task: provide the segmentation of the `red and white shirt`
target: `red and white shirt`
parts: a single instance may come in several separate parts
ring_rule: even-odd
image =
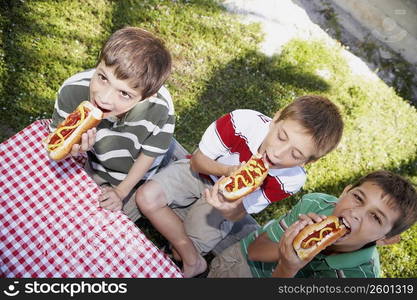
[[[232,112],[223,116],[211,124],[205,132],[199,144],[199,148],[202,153],[208,157],[221,163],[228,165],[237,165],[244,161],[248,161],[251,156],[257,152],[268,133],[271,120],[272,119],[259,112],[245,109],[241,109]],[[257,213],[267,207],[270,203],[279,201],[299,191],[306,181],[306,174],[305,169],[299,166],[281,169],[274,169],[270,168],[268,174],[261,187],[243,199],[243,204],[248,214]],[[210,176],[215,182],[219,179],[214,176]]]

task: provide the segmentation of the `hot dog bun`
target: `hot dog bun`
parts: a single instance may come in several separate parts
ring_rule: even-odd
[[[330,216],[321,222],[312,224],[307,226],[298,233],[293,242],[294,249],[299,257],[303,260],[309,259],[315,256],[327,247],[337,241],[341,237],[346,234],[347,230],[344,224],[340,224],[339,219],[335,216]],[[320,232],[322,229],[324,234],[323,238],[318,241],[312,245],[308,246],[308,241],[312,239],[306,239],[311,235],[316,232]],[[330,228],[333,230],[331,232],[324,228]]]
[[[70,153],[74,144],[80,144],[82,134],[88,130],[97,126],[100,122],[103,115],[102,111],[87,101],[82,101],[73,113],[69,114],[63,122],[59,124],[55,131],[50,134],[45,141],[45,145],[51,159],[56,160],[62,159]],[[66,131],[73,131],[68,134],[61,134]],[[77,120],[74,124],[74,119],[71,122],[71,118],[77,118]]]
[[[256,190],[262,184],[268,173],[269,165],[262,160],[262,155],[258,154],[254,154],[245,164],[241,166],[235,171],[227,177],[220,180],[219,185],[219,190],[228,201],[234,201],[247,195]],[[245,185],[239,188],[235,186],[240,184],[238,183]],[[235,176],[240,175],[237,177]]]

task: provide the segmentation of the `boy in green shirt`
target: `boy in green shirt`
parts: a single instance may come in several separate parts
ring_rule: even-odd
[[[378,171],[368,174],[353,185],[347,186],[339,198],[330,195],[315,193],[305,195],[294,207],[290,212],[276,220],[273,220],[238,243],[232,246],[213,259],[210,270],[209,277],[361,277],[378,277],[380,272],[380,263],[376,245],[385,245],[394,243],[399,241],[399,235],[415,223],[417,219],[417,192],[410,182],[400,176],[387,171]],[[297,234],[306,226],[315,222],[319,222],[329,215],[334,215],[342,219],[350,228],[350,232],[310,260],[301,260],[294,251],[292,243]],[[208,201],[217,200],[217,185],[211,191],[205,190]]]

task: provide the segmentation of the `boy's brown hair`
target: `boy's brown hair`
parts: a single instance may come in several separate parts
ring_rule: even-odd
[[[145,30],[134,27],[125,27],[114,32],[107,41],[102,48],[99,59],[98,64],[102,61],[109,67],[115,67],[115,76],[121,80],[129,80],[133,88],[139,88],[142,93],[142,99],[148,98],[157,92],[167,79],[171,72],[172,60],[169,52],[162,41]]]
[[[393,225],[392,230],[385,236],[388,238],[392,237],[404,231],[413,225],[417,220],[417,192],[412,183],[400,175],[388,171],[380,170],[371,173],[359,179],[351,188],[357,187],[367,182],[372,182],[379,186],[390,198],[389,203],[392,207],[399,210],[400,216]]]
[[[317,155],[309,158],[307,162],[313,161],[325,155],[336,148],[342,137],[344,124],[340,112],[335,104],[325,97],[316,95],[307,95],[305,96],[299,97],[281,111],[279,116],[277,122],[282,120],[289,119],[299,122],[307,131],[312,137],[315,143]]]

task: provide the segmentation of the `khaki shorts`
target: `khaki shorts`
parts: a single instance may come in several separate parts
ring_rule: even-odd
[[[204,255],[211,251],[231,230],[233,223],[227,220],[214,208],[204,199],[204,189],[209,188],[214,184],[208,179],[207,179],[192,171],[188,159],[177,161],[169,165],[151,178],[161,186],[164,191],[166,197],[167,203],[182,220],[187,234],[193,242],[199,252]]]
[[[151,178],[151,179],[159,184],[163,189],[166,197],[167,203],[171,208],[184,208],[189,206],[202,197],[205,188],[210,188],[212,185],[211,180],[199,176],[199,174],[192,171],[188,159],[183,159],[174,162],[162,169]]]
[[[141,217],[141,213],[140,213],[136,203],[135,197],[136,193],[136,189],[133,189],[123,201],[122,211],[134,222],[135,222]],[[84,166],[85,171],[90,175],[90,176],[99,186],[106,185],[112,186],[110,183],[101,177],[92,170],[88,160],[87,161]]]
[[[253,277],[246,259],[243,254],[241,250],[241,246],[239,242],[233,245],[225,250],[220,254],[213,259],[210,266],[210,270],[207,277],[210,278],[251,278]]]

